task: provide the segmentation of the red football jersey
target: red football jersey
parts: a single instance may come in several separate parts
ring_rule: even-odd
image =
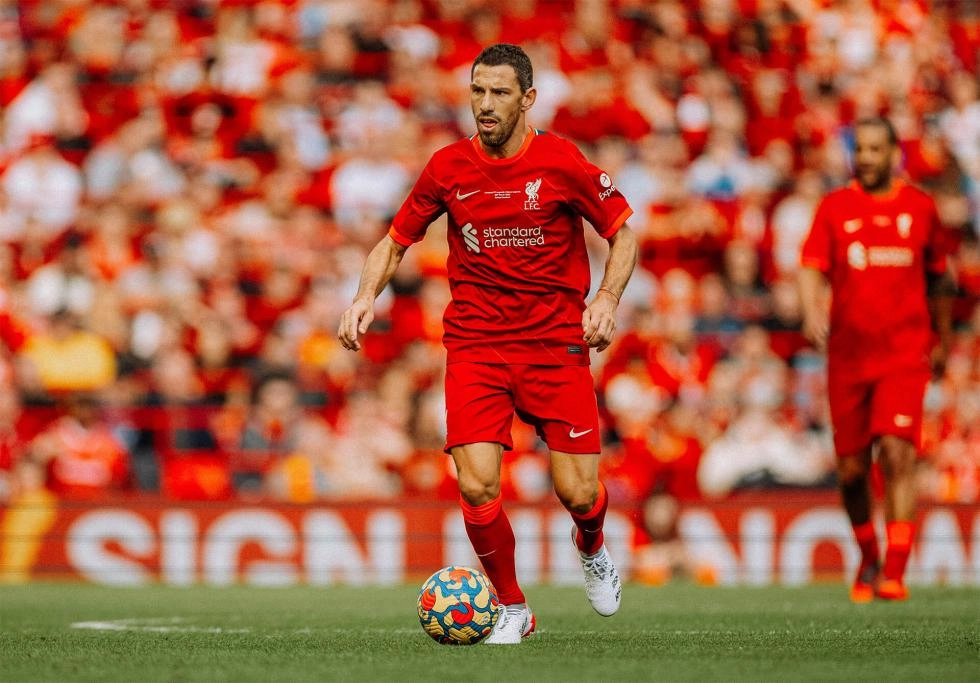
[[[890,192],[883,195],[869,195],[855,182],[826,196],[818,207],[809,235],[801,248],[801,265],[826,272],[832,286],[831,325],[828,349],[829,362],[872,374],[896,366],[926,366],[932,338],[925,272],[942,273],[947,267],[942,228],[932,199],[925,193],[901,181],[895,181]]]
[[[506,159],[493,159],[484,153],[476,136],[464,139],[435,152],[395,217],[389,235],[405,247],[422,239],[430,223],[445,212],[448,217],[448,274],[452,297],[444,316],[444,338],[449,362],[511,363],[557,365],[586,365],[590,361],[581,323],[591,279],[582,217],[605,238],[611,237],[633,212],[608,175],[588,161],[572,143],[555,135],[531,129],[517,155]]]

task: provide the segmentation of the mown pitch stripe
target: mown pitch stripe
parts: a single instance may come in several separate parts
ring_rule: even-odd
[[[199,626],[184,623],[188,620],[178,617],[169,618],[143,619],[124,619],[101,621],[83,621],[71,623],[70,627],[74,629],[104,631],[121,631],[155,633],[199,633],[222,634],[235,634],[250,633],[249,629],[238,628],[234,629],[213,626],[209,627]]]

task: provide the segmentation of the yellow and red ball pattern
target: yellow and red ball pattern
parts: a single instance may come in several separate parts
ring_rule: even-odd
[[[441,644],[470,645],[478,643],[490,634],[497,620],[499,603],[496,592],[489,580],[482,572],[471,568],[451,566],[437,571],[424,582],[418,597],[418,613],[421,625],[428,635]]]

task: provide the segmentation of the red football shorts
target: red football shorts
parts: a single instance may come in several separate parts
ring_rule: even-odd
[[[600,452],[600,442],[597,403],[590,366],[557,366],[484,364],[468,362],[456,362],[448,365],[445,382],[447,413],[447,432],[446,453],[456,446],[480,442],[501,443],[507,451],[513,448],[511,429],[514,414],[533,427],[551,450],[570,453],[589,454]]]
[[[907,439],[920,448],[924,397],[929,375],[929,371],[905,370],[870,379],[855,379],[855,375],[841,369],[832,369],[828,374],[828,391],[831,415],[834,428],[834,443],[838,457],[860,453],[876,436],[891,435]]]

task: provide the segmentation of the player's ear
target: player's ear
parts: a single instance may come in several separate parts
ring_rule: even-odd
[[[904,159],[903,154],[902,148],[899,144],[895,144],[892,148],[891,159],[891,164],[893,169],[897,169],[901,168]]]
[[[536,89],[532,86],[522,95],[521,106],[521,111],[524,112],[528,111],[533,105],[536,99]]]

